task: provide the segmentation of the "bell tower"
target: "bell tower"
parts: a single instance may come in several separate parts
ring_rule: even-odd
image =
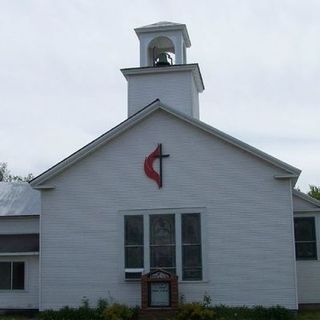
[[[191,44],[187,30],[186,25],[167,22],[161,22],[151,25],[134,29],[140,41],[140,67],[153,66],[157,66],[156,61],[166,54],[173,55],[175,57],[174,64],[186,64],[186,48],[190,48]]]
[[[176,110],[195,118],[199,118],[199,93],[203,91],[204,87],[200,71],[198,64],[187,64],[187,50],[191,45],[187,29],[185,24],[181,24],[169,22],[160,22],[135,29],[140,42],[140,67],[136,68],[129,68],[121,70],[128,82],[128,116],[132,115],[156,99],[160,99],[163,103]]]

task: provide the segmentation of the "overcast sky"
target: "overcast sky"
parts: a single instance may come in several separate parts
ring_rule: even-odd
[[[0,162],[7,162],[12,172],[23,175],[31,172],[37,175],[125,119],[127,94],[126,81],[119,68],[138,66],[139,60],[138,39],[135,34],[133,28],[160,21],[186,23],[193,46],[188,51],[188,62],[199,62],[206,89],[200,96],[200,113],[201,120],[302,170],[297,186],[306,192],[309,184],[320,184],[320,0],[210,0],[206,1],[154,0],[101,1],[91,0],[0,0]]]

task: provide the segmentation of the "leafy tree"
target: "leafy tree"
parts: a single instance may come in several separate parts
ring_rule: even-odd
[[[318,200],[320,200],[320,186],[316,187],[318,186],[313,185],[309,185],[310,189],[310,192],[309,190],[308,195]]]
[[[22,176],[11,174],[10,170],[9,169],[7,163],[4,162],[0,162],[0,181],[9,182],[27,182],[33,179],[33,177],[34,177],[32,173],[30,173],[26,176]]]

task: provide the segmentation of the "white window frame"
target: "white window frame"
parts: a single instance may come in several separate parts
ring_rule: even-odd
[[[149,220],[150,215],[158,214],[175,214],[175,220],[176,254],[176,272],[179,282],[188,283],[207,282],[207,258],[205,254],[207,252],[206,237],[207,234],[206,229],[207,224],[206,219],[207,211],[205,207],[190,207],[186,208],[175,208],[153,209],[143,209],[123,210],[119,211],[119,232],[120,237],[119,242],[121,245],[121,260],[122,270],[119,276],[120,281],[136,282],[141,280],[125,280],[125,259],[124,226],[124,217],[128,215],[143,215],[144,247],[144,263],[143,274],[150,272],[150,245],[149,241],[150,237],[150,218]],[[181,214],[200,213],[201,233],[201,246],[202,268],[202,280],[182,280],[182,245],[181,222]]]

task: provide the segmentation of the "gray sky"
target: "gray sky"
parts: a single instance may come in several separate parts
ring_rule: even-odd
[[[164,20],[187,24],[192,46],[188,51],[188,62],[199,62],[206,89],[200,97],[201,120],[303,170],[297,185],[306,192],[309,184],[320,185],[320,131],[320,0],[211,0],[207,1],[153,0],[100,1],[94,0],[0,0],[0,134],[0,161],[8,162],[12,172],[23,175],[31,172],[37,175],[126,118],[126,82],[119,68],[138,66],[139,60],[138,40],[132,28]]]

